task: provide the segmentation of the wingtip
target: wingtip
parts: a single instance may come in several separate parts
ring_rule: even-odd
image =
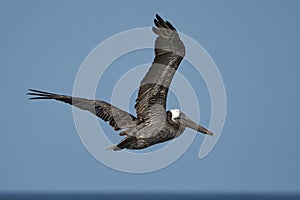
[[[50,97],[51,95],[55,95],[55,94],[47,92],[42,91],[40,90],[32,89],[28,89],[28,92],[26,94],[33,97],[28,98],[30,99],[28,100],[44,99],[51,99]]]
[[[160,22],[165,22],[161,16],[157,14],[156,15],[156,19]]]
[[[160,15],[156,14],[156,18],[160,25],[161,24],[163,26],[165,26],[166,22]],[[166,26],[165,28],[167,28]]]
[[[37,93],[47,94],[51,94],[51,93],[40,90],[34,89],[28,89],[29,91]]]
[[[29,88],[28,91],[34,92],[39,91],[39,90]]]
[[[170,30],[176,31],[176,29],[169,21],[165,21],[162,17],[161,18],[159,14],[154,15],[157,17],[154,19],[154,24],[157,25],[155,26],[159,28],[160,27],[167,29],[172,29]]]
[[[167,26],[172,30],[175,30],[176,31],[175,27],[168,21],[166,21]]]
[[[32,98],[34,97],[28,97],[27,100],[34,100]],[[28,93],[26,93],[26,95],[31,95]]]
[[[154,19],[154,23],[156,27],[159,27],[159,21],[156,19]]]

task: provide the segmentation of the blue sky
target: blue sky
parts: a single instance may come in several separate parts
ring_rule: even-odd
[[[1,29],[0,36],[1,74],[0,85],[2,93],[1,106],[0,149],[0,192],[15,191],[51,192],[66,191],[74,192],[133,191],[226,192],[299,192],[300,184],[300,150],[298,129],[300,109],[299,81],[300,9],[300,1],[229,1],[126,1],[31,1],[0,1],[0,15]],[[27,88],[36,88],[71,95],[76,74],[81,64],[90,51],[102,41],[114,34],[133,28],[152,26],[155,13],[172,22],[177,29],[198,41],[209,53],[217,65],[223,78],[227,94],[227,118],[221,137],[212,152],[203,160],[198,159],[199,144],[204,140],[202,135],[197,136],[190,148],[181,158],[167,168],[147,174],[132,174],[124,173],[108,168],[92,157],[81,143],[75,127],[70,106],[55,102],[32,102],[27,100],[26,93]],[[111,86],[118,80],[112,76],[119,71],[117,66],[124,65],[126,70],[132,66],[149,62],[153,59],[153,51],[144,51],[130,54],[121,58],[107,73],[106,78],[98,85],[97,98],[109,101],[111,96]],[[202,99],[201,106],[201,123],[207,126],[210,118],[209,97],[201,77],[192,78],[194,84],[199,86],[198,97]],[[187,77],[193,77],[193,69],[184,61],[179,71]],[[107,134],[115,134],[108,126],[100,122]],[[134,96],[129,100],[134,102]]]

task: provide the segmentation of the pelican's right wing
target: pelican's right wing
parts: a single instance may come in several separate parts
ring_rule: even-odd
[[[129,128],[136,125],[138,122],[137,118],[136,118],[127,112],[120,109],[106,102],[98,100],[92,100],[64,95],[55,94],[37,90],[29,89],[30,92],[26,94],[34,96],[29,99],[52,99],[67,103],[72,105],[78,108],[89,111],[110,124],[115,130],[117,130]]]
[[[156,15],[156,19],[153,20],[156,26],[152,28],[153,32],[157,34],[158,36],[155,42],[155,57],[153,62],[149,70],[140,84],[138,95],[136,102],[135,107],[137,114],[138,119],[146,121],[150,121],[157,123],[165,120],[166,107],[166,103],[168,91],[173,77],[177,69],[185,54],[185,47],[173,25],[167,21],[165,21],[158,15]]]

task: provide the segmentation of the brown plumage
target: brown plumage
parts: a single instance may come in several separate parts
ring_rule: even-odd
[[[120,150],[125,148],[130,149],[142,149],[152,145],[170,140],[175,138],[182,134],[184,130],[188,127],[208,135],[213,135],[213,133],[191,120],[183,113],[176,108],[166,112],[166,101],[169,88],[174,75],[185,54],[185,47],[173,25],[167,21],[165,21],[157,14],[154,23],[157,26],[152,28],[153,32],[158,35],[155,44],[155,58],[150,68],[141,82],[135,106],[137,117],[134,116],[106,102],[98,100],[92,100],[81,98],[62,95],[30,89],[28,95],[32,95],[31,99],[53,99],[67,103],[84,110],[89,111],[107,122],[116,130],[122,130],[120,136],[126,136],[118,145],[109,148],[113,150]]]

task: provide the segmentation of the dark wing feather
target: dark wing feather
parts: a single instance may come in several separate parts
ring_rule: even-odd
[[[153,20],[156,26],[152,28],[153,32],[157,34],[158,36],[155,42],[155,57],[153,62],[149,70],[141,82],[138,94],[138,98],[136,100],[135,108],[137,112],[138,119],[147,120],[153,117],[159,117],[157,111],[158,107],[164,108],[164,113],[166,108],[166,101],[169,88],[173,77],[177,69],[185,54],[185,48],[183,43],[180,39],[178,34],[175,28],[167,20],[166,22],[158,15],[156,15],[156,19]]]
[[[125,111],[122,110],[106,102],[98,100],[92,100],[81,98],[73,97],[65,95],[61,95],[52,93],[45,92],[37,90],[29,89],[29,91],[32,91],[26,94],[34,96],[29,99],[53,99],[70,104],[80,109],[89,111],[110,124],[115,130],[118,130],[128,128],[132,126],[135,126],[138,122],[138,120],[133,116]]]

